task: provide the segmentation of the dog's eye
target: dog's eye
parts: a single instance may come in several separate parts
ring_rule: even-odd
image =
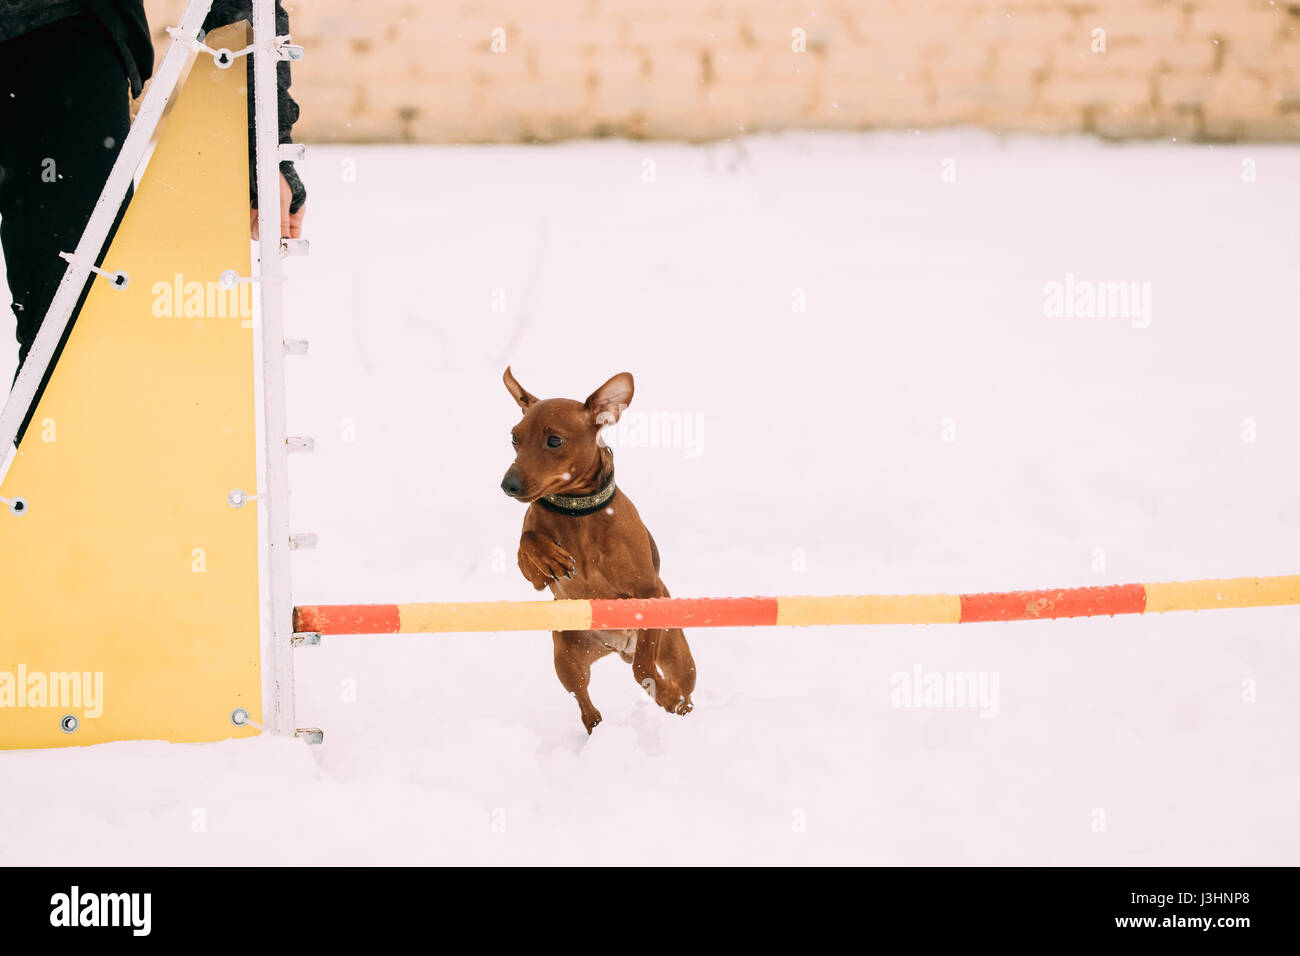
[[[558,448],[564,444],[564,440],[561,436],[553,435],[547,438],[547,444],[549,448]]]

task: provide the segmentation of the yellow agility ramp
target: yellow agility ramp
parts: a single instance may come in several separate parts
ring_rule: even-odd
[[[252,286],[229,280],[250,275],[247,79],[244,66],[221,70],[211,56],[199,55],[163,120],[154,153],[102,265],[105,271],[127,273],[125,288],[98,274],[0,491],[2,497],[26,501],[20,515],[0,509],[0,749],[50,747],[129,739],[207,741],[257,733],[230,718],[239,707],[259,723],[262,717],[257,506],[230,494],[258,488]],[[248,38],[246,23],[212,32],[204,41],[213,47],[244,48]]]

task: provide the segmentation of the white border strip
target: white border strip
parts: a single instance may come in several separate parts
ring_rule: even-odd
[[[266,576],[269,649],[264,640],[264,694],[263,725],[274,735],[294,734],[294,698],[291,573],[289,547],[286,405],[280,245],[280,193],[277,67],[278,61],[274,0],[253,0],[253,92],[255,109],[259,268],[264,457],[263,516],[266,532]]]

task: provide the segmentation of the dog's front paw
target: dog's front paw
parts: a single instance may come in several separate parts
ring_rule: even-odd
[[[521,558],[520,563],[520,569],[524,576],[538,592],[547,588],[551,580],[549,576],[531,564],[526,564]]]
[[[550,537],[530,531],[522,535],[518,556],[518,564],[523,575],[539,590],[562,578],[571,579],[576,571],[576,563],[572,555]]]

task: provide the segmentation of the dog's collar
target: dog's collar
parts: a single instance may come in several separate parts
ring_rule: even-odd
[[[605,486],[595,493],[584,496],[549,495],[538,498],[537,502],[552,511],[571,516],[581,516],[593,513],[605,507],[615,494],[616,488],[614,475],[612,471]]]

